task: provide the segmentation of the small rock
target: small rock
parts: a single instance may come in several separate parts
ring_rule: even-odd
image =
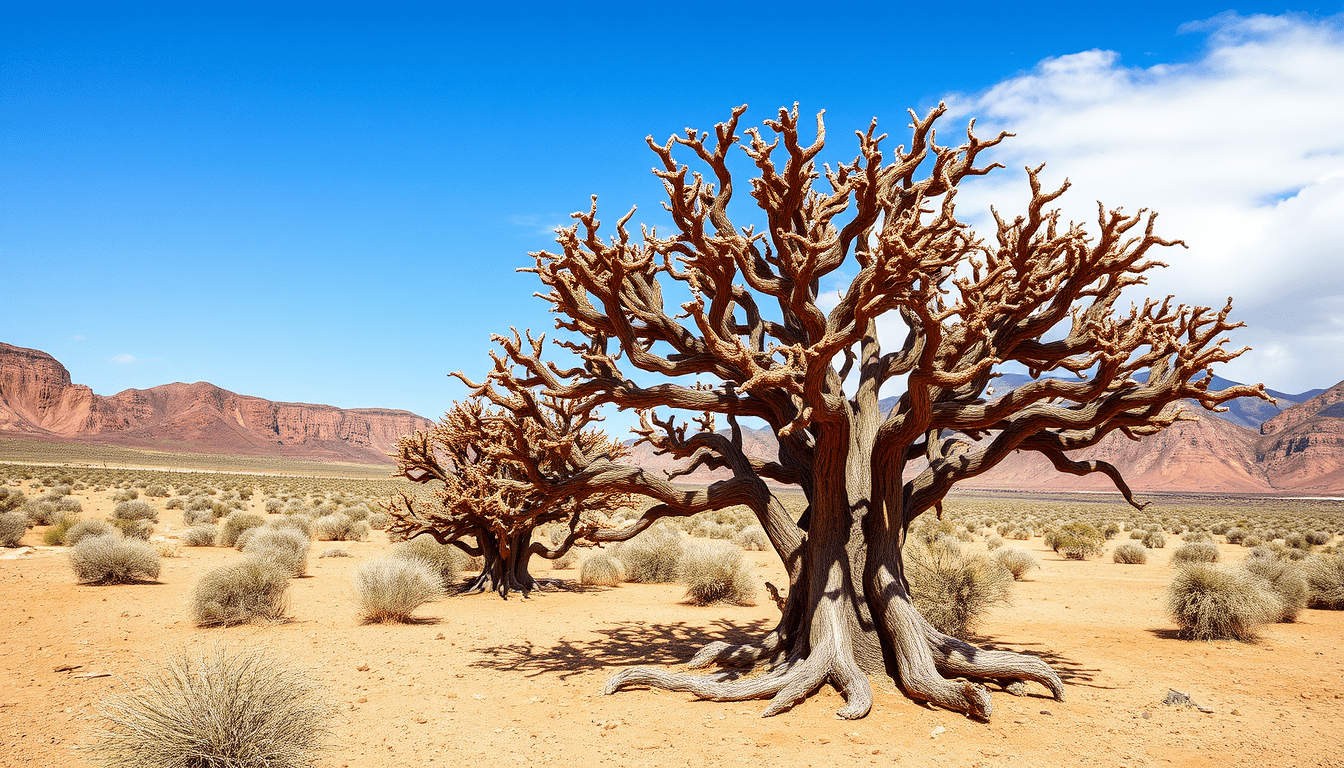
[[[437,640],[442,640],[446,639],[446,636],[442,633],[438,633],[434,639]]]
[[[365,695],[364,697],[360,697],[356,699],[356,703],[361,703],[359,704],[367,703],[368,699]]]
[[[1234,708],[1231,712],[1230,714],[1234,716],[1240,716],[1240,714],[1239,710]]]
[[[362,672],[366,672],[370,670],[370,666],[366,663],[356,667],[356,670]]]
[[[946,730],[944,726],[939,725],[934,728],[929,737],[935,739]]]
[[[1041,715],[1052,716],[1052,712],[1048,710],[1041,710],[1040,713]]]
[[[425,724],[429,721],[423,717],[414,717],[414,721],[419,724]]]

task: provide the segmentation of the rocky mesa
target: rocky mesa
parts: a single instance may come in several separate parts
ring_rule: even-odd
[[[45,352],[0,343],[0,435],[188,452],[284,457],[310,460],[367,463],[391,463],[386,454],[400,436],[432,424],[428,419],[406,411],[386,409],[341,409],[334,406],[276,402],[231,392],[209,383],[172,383],[143,390],[129,389],[108,397],[95,394],[89,387],[72,383],[68,369]]]

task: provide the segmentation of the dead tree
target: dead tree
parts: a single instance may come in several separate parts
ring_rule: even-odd
[[[956,216],[955,195],[961,182],[999,166],[976,163],[1007,134],[981,140],[970,127],[960,147],[936,145],[933,129],[942,105],[921,119],[912,112],[911,142],[887,152],[875,122],[858,135],[858,156],[851,162],[817,167],[825,136],[821,114],[811,142],[800,132],[797,107],[739,135],[740,107],[710,135],[689,129],[661,144],[650,139],[673,227],[667,235],[646,226],[633,236],[625,213],[608,238],[600,231],[596,201],[556,238],[561,251],[531,254],[566,347],[579,360],[569,369],[543,359],[541,338],[496,337],[504,353],[478,392],[502,404],[531,389],[590,408],[607,404],[643,412],[640,439],[697,467],[728,469],[732,477],[691,492],[641,469],[598,458],[563,479],[525,461],[527,487],[560,499],[616,491],[647,496],[656,502],[632,526],[598,533],[602,540],[626,539],[658,518],[745,504],[754,510],[790,575],[782,621],[754,645],[711,644],[695,656],[690,666],[765,666],[753,677],[724,672],[702,676],[638,667],[612,677],[605,692],[642,684],[717,700],[772,699],[764,715],[785,711],[827,682],[846,698],[840,717],[862,718],[872,704],[870,676],[889,676],[910,697],[981,718],[991,714],[990,682],[1016,692],[1032,681],[1063,697],[1061,678],[1037,656],[980,649],[934,630],[912,606],[900,556],[908,527],[959,482],[987,471],[1015,451],[1037,451],[1062,472],[1106,474],[1130,503],[1138,506],[1119,472],[1107,462],[1074,460],[1069,452],[1095,445],[1113,431],[1138,440],[1182,418],[1168,406],[1187,399],[1213,411],[1232,397],[1264,395],[1262,386],[1209,390],[1211,368],[1242,353],[1225,349],[1230,310],[1175,305],[1170,299],[1117,309],[1122,289],[1144,283],[1154,247],[1180,244],[1155,235],[1153,213],[1099,209],[1096,232],[1063,222],[1052,206],[1068,186],[1044,191],[1037,168],[1028,170],[1031,196],[1021,217],[999,217],[993,237],[982,241]],[[736,188],[728,156],[745,135],[742,149],[756,169],[749,188],[764,229],[735,226],[728,213]],[[749,417],[767,423],[779,440],[778,459],[769,462],[743,453],[738,420]],[[765,479],[800,487],[810,506],[796,523],[770,494]],[[1015,363],[1027,368],[1035,380],[1010,392],[986,396],[997,367]],[[904,338],[879,338],[878,322],[885,314],[904,322]],[[895,407],[883,413],[878,396],[903,387]],[[703,170],[694,172],[673,156],[684,152]],[[715,418],[727,420],[729,434],[715,432]]]
[[[574,401],[528,400],[531,410],[521,417],[506,409],[490,409],[478,397],[455,403],[435,427],[400,438],[395,453],[399,475],[418,483],[434,483],[434,502],[426,504],[404,493],[386,507],[392,519],[388,532],[403,539],[426,535],[484,560],[481,572],[466,588],[467,593],[494,591],[506,598],[511,591],[526,594],[552,581],[535,579],[527,569],[532,555],[555,560],[604,524],[608,512],[628,499],[616,492],[567,497],[536,491],[516,482],[527,475],[518,462],[525,460],[560,480],[574,470],[573,456],[601,455],[606,460],[620,458],[625,449],[599,430],[587,428],[594,415],[574,410]],[[550,544],[533,540],[536,529],[547,524],[559,524],[560,536]]]

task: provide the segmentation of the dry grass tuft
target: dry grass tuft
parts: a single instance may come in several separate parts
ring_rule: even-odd
[[[1217,546],[1211,542],[1197,541],[1184,544],[1173,552],[1169,561],[1170,565],[1177,566],[1194,563],[1216,563],[1221,557]]]
[[[461,574],[471,562],[469,556],[453,544],[440,544],[429,535],[422,535],[394,547],[392,554],[397,557],[419,560],[427,564],[438,574],[443,588],[447,590],[455,586],[460,579]]]
[[[160,572],[160,557],[155,548],[146,542],[133,539],[121,539],[104,535],[84,538],[69,550],[69,560],[79,582],[86,584],[121,584],[156,579]]]
[[[1333,610],[1344,610],[1344,554],[1319,554],[1301,561],[1299,565],[1309,587],[1309,607]]]
[[[1255,640],[1258,627],[1280,617],[1283,605],[1262,580],[1241,569],[1220,569],[1210,564],[1196,563],[1181,569],[1171,583],[1167,598],[1168,612],[1186,636],[1195,640],[1230,639],[1249,642]]]
[[[696,605],[707,605],[724,602],[736,605],[753,605],[757,587],[752,569],[744,560],[741,548],[726,542],[694,542],[686,547],[681,563],[679,581],[687,586],[687,600]]]
[[[610,554],[603,552],[593,552],[581,562],[579,578],[581,584],[593,586],[617,586],[625,580],[625,573],[621,562]]]
[[[298,530],[290,529],[277,529],[266,526],[258,528],[249,529],[250,536],[242,549],[244,555],[270,564],[295,577],[305,575],[310,545],[309,539]]]
[[[1116,546],[1113,552],[1113,562],[1123,564],[1143,564],[1147,562],[1148,558],[1147,548],[1139,544],[1131,542],[1125,542]]]
[[[1249,574],[1264,581],[1268,587],[1277,595],[1282,605],[1277,620],[1281,622],[1292,622],[1307,605],[1309,593],[1307,581],[1293,562],[1275,559],[1254,557],[1244,560],[1241,567]]]
[[[421,605],[441,598],[444,594],[439,572],[428,563],[418,558],[393,556],[367,562],[356,571],[355,578],[363,618],[368,623],[411,622],[413,611]]]
[[[16,547],[20,540],[25,534],[28,528],[28,522],[25,516],[11,512],[2,512],[0,516],[0,547]]]
[[[110,768],[307,768],[314,765],[330,733],[328,723],[335,709],[316,685],[291,662],[262,647],[250,648],[232,655],[217,647],[212,653],[193,656],[183,652],[170,656],[164,666],[146,671],[143,686],[104,699],[99,707],[103,726],[88,749],[99,763]]]
[[[671,583],[677,580],[685,550],[685,546],[678,531],[670,527],[657,525],[642,533],[633,539],[613,547],[611,554],[621,561],[628,581],[638,583]]]
[[[1036,557],[1029,552],[1019,548],[1010,547],[997,550],[994,555],[995,559],[1008,570],[1014,580],[1021,580],[1028,571],[1039,567],[1039,563]]]
[[[927,546],[908,542],[903,553],[905,574],[910,585],[912,601],[915,607],[934,628],[947,635],[964,637],[978,618],[996,604],[1007,600],[1012,579],[1010,571],[989,556],[969,554],[956,541],[942,538]]]
[[[289,586],[289,575],[272,564],[248,557],[244,557],[238,561],[207,572],[198,583],[192,599],[193,619],[198,626],[229,626],[250,623],[267,623],[282,620],[287,606],[286,591]]]

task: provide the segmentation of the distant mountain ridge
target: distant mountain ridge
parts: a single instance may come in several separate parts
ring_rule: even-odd
[[[74,384],[67,369],[46,352],[0,343],[0,435],[184,452],[286,457],[309,460],[366,463],[391,463],[386,453],[401,435],[430,426],[430,420],[407,411],[375,408],[343,409],[334,406],[276,402],[231,392],[206,382],[167,384],[143,390],[128,389],[111,396],[96,395],[88,386]]]

